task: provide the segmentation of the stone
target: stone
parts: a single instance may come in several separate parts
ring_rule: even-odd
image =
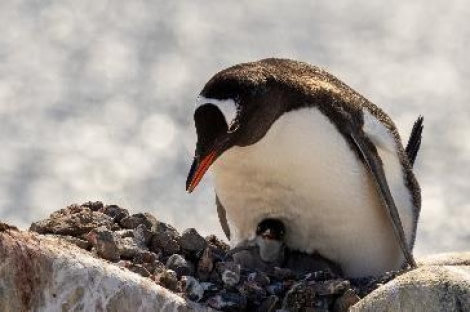
[[[137,228],[140,224],[142,224],[150,230],[154,226],[158,223],[158,222],[154,216],[149,213],[138,213],[122,218],[119,222],[119,224],[124,228],[129,229],[133,229]]]
[[[305,309],[309,309],[318,308],[317,303],[315,299],[315,291],[313,287],[308,285],[303,282],[298,282],[289,289],[284,298],[282,305],[282,309],[294,312],[295,311],[304,311]]]
[[[168,259],[165,266],[169,269],[175,271],[178,277],[179,278],[184,275],[192,275],[194,272],[194,265],[188,261],[182,256],[178,254],[172,254]]]
[[[267,293],[265,289],[265,288],[253,281],[245,281],[243,284],[238,287],[237,288],[239,292],[240,293],[247,297],[246,298],[252,302],[257,305],[260,305],[264,298],[266,298]]]
[[[160,284],[161,285],[170,290],[175,291],[178,289],[178,278],[176,272],[170,269],[164,271],[159,275],[158,280]]]
[[[266,273],[262,272],[251,272],[253,273],[249,273],[247,278],[248,280],[249,281],[254,282],[260,285],[265,287],[271,283],[269,276]]]
[[[180,241],[180,245],[183,250],[195,253],[199,253],[203,251],[207,245],[207,243],[205,239],[193,228],[189,228],[184,231],[181,236]]]
[[[164,253],[164,255],[169,256],[176,253],[180,252],[180,247],[179,243],[180,237],[178,231],[171,226],[165,223],[161,222],[157,222],[152,228],[152,236],[149,243],[149,249],[154,252],[159,253],[160,251]]]
[[[234,262],[219,262],[216,266],[218,271],[221,276],[222,280],[224,284],[227,288],[231,288],[237,285],[240,280],[240,272],[241,268],[239,264]]]
[[[230,248],[230,246],[226,243],[219,239],[214,235],[210,235],[205,238],[205,239],[208,244],[213,247],[217,249],[219,249],[225,252],[227,252]]]
[[[377,312],[394,311],[439,312],[462,311],[470,311],[470,266],[466,265],[452,265],[452,263],[467,263],[451,256],[445,260],[445,256],[438,261],[439,265],[424,265],[399,276],[375,290],[351,307],[349,311],[356,312]],[[470,253],[463,253],[458,257],[467,259],[466,261],[470,260]],[[451,263],[451,265],[445,265],[446,262]]]
[[[101,201],[97,201],[93,202],[91,201],[87,201],[89,202],[84,203],[79,206],[83,207],[88,208],[93,211],[101,211],[99,210],[103,209],[104,205]]]
[[[47,219],[32,223],[29,230],[44,234],[48,233],[64,235],[77,236],[87,233],[93,229],[100,227],[104,227],[111,229],[114,223],[111,217],[100,212],[94,211],[86,207],[75,205],[71,205],[66,208],[54,213]]]
[[[6,223],[0,221],[0,232],[11,231],[18,231],[18,228],[15,226],[10,225]]]
[[[190,276],[184,276],[181,278],[182,286],[183,290],[184,290],[187,297],[189,299],[196,302],[200,301],[203,297],[204,293],[204,289],[199,282],[194,277]]]
[[[133,260],[134,263],[152,263],[156,261],[159,261],[159,255],[147,250],[142,250],[140,248],[134,257]]]
[[[359,301],[360,299],[359,297],[353,289],[347,289],[340,297],[336,299],[332,309],[332,312],[348,312],[350,307]]]
[[[118,251],[121,257],[125,259],[133,259],[139,252],[139,246],[137,246],[133,237],[122,237],[118,239],[118,243],[117,245]]]
[[[350,288],[350,282],[346,280],[338,279],[334,280],[329,280],[317,282],[307,282],[307,285],[312,286],[315,291],[315,293],[319,295],[319,296],[334,295],[343,294],[346,290]]]
[[[116,205],[107,205],[103,207],[99,210],[99,211],[109,216],[113,219],[114,222],[118,223],[124,218],[129,216],[129,214],[128,210],[120,207]]]
[[[120,255],[114,232],[111,231],[104,227],[100,227],[94,229],[88,233],[87,238],[89,242],[92,246],[96,248],[97,254],[104,259],[116,262],[120,260]]]
[[[206,247],[203,252],[197,264],[197,274],[198,278],[202,281],[206,281],[209,279],[210,275],[213,270],[214,266],[214,259],[213,255],[212,250],[210,247]]]
[[[135,229],[134,227],[133,234],[134,240],[136,244],[139,248],[143,248],[146,249],[149,243],[152,236],[152,232],[147,228],[147,226],[143,224],[139,224]]]

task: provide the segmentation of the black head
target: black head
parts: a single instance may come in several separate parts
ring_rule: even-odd
[[[197,137],[197,142],[194,160],[187,178],[186,188],[190,192],[196,187],[209,167],[223,152],[234,146],[247,146],[255,143],[263,137],[271,125],[282,113],[284,109],[282,98],[285,94],[274,72],[268,68],[276,67],[265,60],[259,62],[240,64],[222,71],[217,74],[205,85],[198,99],[199,102],[194,114]]]
[[[257,227],[256,234],[257,236],[261,236],[266,239],[268,239],[282,241],[284,237],[285,233],[285,228],[284,223],[277,219],[264,219]]]
[[[195,188],[213,162],[227,150],[234,146],[246,146],[258,142],[266,133],[277,118],[285,112],[300,107],[312,104],[312,89],[322,79],[330,81],[331,77],[321,77],[326,73],[317,68],[304,63],[282,59],[266,59],[257,62],[241,64],[226,69],[218,73],[206,84],[201,92],[194,117],[198,140],[197,142],[194,160],[187,178],[186,189],[190,192]]]

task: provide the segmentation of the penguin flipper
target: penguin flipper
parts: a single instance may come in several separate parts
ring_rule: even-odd
[[[421,145],[423,126],[423,116],[419,116],[417,120],[415,122],[412,129],[406,148],[406,153],[410,162],[411,166],[413,166],[417,156],[417,154],[419,150]]]
[[[412,254],[406,242],[406,238],[398,211],[389,187],[383,167],[381,158],[378,154],[374,144],[361,133],[355,133],[353,130],[350,134],[351,143],[357,148],[358,153],[372,177],[383,205],[384,206],[391,221],[394,233],[398,241],[400,247],[404,255],[406,262],[413,267],[416,267],[416,263]]]
[[[226,215],[226,211],[224,207],[222,205],[217,195],[216,196],[216,200],[217,212],[221,226],[228,240],[230,240],[230,229],[227,220]]]

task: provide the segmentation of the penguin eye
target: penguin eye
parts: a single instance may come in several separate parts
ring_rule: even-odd
[[[232,121],[229,125],[228,129],[228,133],[233,133],[237,131],[239,129],[240,125],[238,116],[238,112],[237,115],[237,117],[233,120]]]

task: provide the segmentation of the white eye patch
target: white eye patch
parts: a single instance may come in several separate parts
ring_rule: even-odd
[[[237,116],[237,106],[236,102],[232,99],[225,99],[223,100],[207,98],[200,96],[196,99],[196,105],[195,109],[205,104],[212,104],[216,106],[222,113],[228,126],[230,127],[230,126],[233,122]]]

